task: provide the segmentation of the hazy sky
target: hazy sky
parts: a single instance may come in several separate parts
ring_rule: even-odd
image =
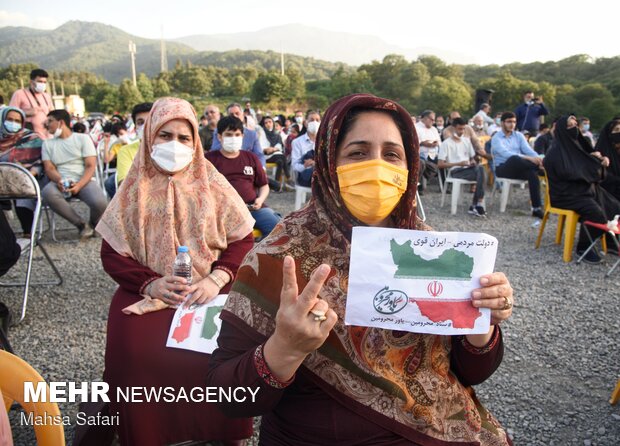
[[[196,34],[210,34],[260,30],[267,27],[292,23],[300,23],[325,29],[378,36],[387,42],[407,48],[430,47],[463,52],[479,64],[557,60],[571,55],[584,53],[594,57],[612,57],[620,54],[615,34],[620,20],[620,2],[613,0],[564,1],[534,0],[503,1],[459,0],[422,1],[408,0],[346,0],[283,1],[261,0],[249,1],[177,0],[166,2],[137,0],[133,1],[77,2],[64,0],[42,1],[24,0],[14,1],[0,0],[0,26],[23,26],[52,29],[69,20],[96,21],[115,26],[134,35],[159,39],[162,25],[166,39]]]

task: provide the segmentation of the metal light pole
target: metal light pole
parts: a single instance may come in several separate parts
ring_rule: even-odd
[[[161,25],[161,46],[160,51],[161,49],[160,60],[160,71],[163,72],[167,72],[168,70],[167,58],[166,49],[164,38],[163,25]]]
[[[129,49],[131,60],[132,77],[133,85],[137,87],[136,73],[135,62],[136,46],[134,42],[130,41],[129,42]]]

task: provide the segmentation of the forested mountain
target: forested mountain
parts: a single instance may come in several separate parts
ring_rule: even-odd
[[[34,63],[49,70],[58,71],[89,71],[113,83],[119,83],[123,78],[130,77],[130,58],[128,50],[128,41],[133,41],[137,46],[136,63],[136,70],[152,77],[160,72],[160,41],[133,36],[115,27],[94,22],[70,21],[53,30],[41,30],[23,27],[8,27],[0,28],[0,66],[5,67],[11,64]],[[231,69],[249,65],[261,70],[280,67],[280,53],[256,51],[199,52],[182,43],[166,42],[168,65],[171,69],[179,59],[184,63],[188,61],[196,65],[211,65],[215,67]],[[308,79],[327,79],[341,64],[286,54],[286,65],[301,68]]]
[[[223,104],[249,96],[258,106],[273,110],[324,109],[332,101],[344,95],[356,92],[368,92],[398,101],[414,115],[428,108],[445,115],[454,109],[469,117],[474,113],[474,94],[477,89],[494,90],[492,104],[494,111],[513,110],[520,103],[524,90],[531,90],[542,96],[553,117],[567,113],[588,116],[594,128],[601,127],[609,118],[620,114],[620,57],[593,59],[586,55],[576,55],[557,61],[482,66],[449,64],[435,55],[420,55],[414,59],[396,53],[355,67],[297,55],[285,54],[285,73],[281,73],[281,55],[275,51],[235,50],[222,52],[198,51],[178,43],[167,43],[169,71],[160,74],[160,41],[135,37],[111,26],[73,21],[51,31],[22,28],[0,28],[0,94],[7,98],[26,80],[31,69],[39,65],[51,72],[51,85],[63,88],[67,94],[79,93],[85,100],[88,111],[127,111],[136,103],[167,95],[173,95],[189,99],[199,111],[208,103]],[[132,85],[127,44],[130,39],[137,45],[137,86]]]
[[[0,29],[0,63],[4,66],[14,63],[35,63],[50,70],[61,71],[89,71],[101,76],[110,81],[117,83],[130,74],[130,58],[127,44],[131,40],[136,43],[137,50],[136,65],[137,71],[155,75],[160,71],[160,42],[133,36],[115,27],[93,22],[70,21],[53,30],[45,31],[28,28],[5,27]],[[196,52],[183,44],[169,43],[167,47],[169,63],[173,65],[178,57],[184,58]]]

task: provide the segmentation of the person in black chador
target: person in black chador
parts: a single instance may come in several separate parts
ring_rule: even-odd
[[[580,214],[581,221],[588,220],[599,223],[606,223],[613,218],[615,214],[620,214],[620,202],[600,186],[603,179],[610,160],[594,149],[588,139],[579,132],[577,119],[573,116],[565,116],[557,120],[553,144],[544,159],[544,165],[549,181],[549,190],[551,206],[572,210]],[[582,224],[576,249],[578,255],[582,255],[590,243]],[[591,250],[582,261],[589,263],[598,263],[602,260],[595,251]],[[597,230],[590,228],[591,237],[598,236]]]
[[[618,200],[620,200],[620,116],[616,116],[604,126],[600,133],[595,149],[610,160],[610,164],[607,170],[606,175],[601,185],[612,195]]]

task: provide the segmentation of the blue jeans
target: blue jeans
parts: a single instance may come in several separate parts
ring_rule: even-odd
[[[110,176],[104,181],[104,186],[107,194],[111,200],[114,196],[116,191],[116,174],[114,174]]]
[[[266,207],[262,207],[261,209],[250,211],[252,216],[256,222],[254,227],[258,229],[262,232],[263,237],[267,236],[273,229],[280,219],[280,216],[273,211],[273,209]]]

